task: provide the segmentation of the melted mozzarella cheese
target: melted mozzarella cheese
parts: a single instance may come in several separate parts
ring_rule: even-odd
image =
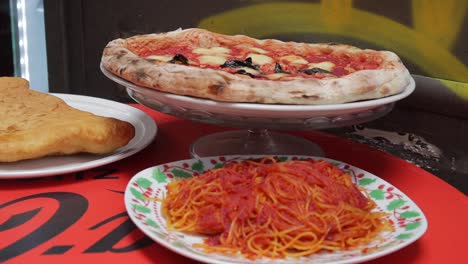
[[[197,48],[193,50],[193,53],[198,54],[212,55],[215,54],[228,54],[230,51],[230,49],[223,47],[212,47],[210,48]]]
[[[216,65],[221,65],[225,63],[226,59],[226,57],[221,55],[203,55],[199,57],[199,61],[201,64]]]
[[[244,44],[239,44],[235,46],[237,48],[243,50],[254,52],[258,54],[266,54],[269,52],[265,50],[257,47],[252,46],[251,44],[247,44],[243,43]]]
[[[259,71],[256,70],[251,68],[245,67],[240,67],[239,70],[243,70],[251,74],[255,75],[259,74]]]
[[[281,73],[272,73],[274,74],[269,74],[265,76],[269,79],[278,79],[282,77],[286,76],[289,74]]]
[[[344,45],[337,45],[339,46],[334,46],[333,49],[336,52],[344,52],[348,54],[357,54],[363,51],[362,49],[355,47]]]
[[[335,64],[331,62],[325,61],[324,62],[316,63],[312,63],[308,64],[308,67],[311,68],[319,68],[324,70],[329,71],[331,72],[335,66]]]
[[[252,60],[253,64],[263,65],[269,63],[273,62],[273,59],[270,57],[265,55],[259,54],[254,54],[252,53],[247,55],[248,58],[249,56]]]
[[[289,55],[279,58],[282,60],[284,60],[290,63],[295,64],[307,64],[308,62],[308,61],[301,57],[296,55]]]
[[[150,59],[154,59],[160,61],[166,62],[170,61],[173,57],[168,55],[152,55],[145,58]]]
[[[256,53],[265,54],[269,52],[260,48],[255,47],[251,47],[250,50],[255,51]]]

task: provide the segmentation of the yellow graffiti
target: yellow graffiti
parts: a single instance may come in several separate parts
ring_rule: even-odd
[[[463,24],[468,7],[468,1],[464,0],[450,0],[446,1],[436,0],[412,0],[412,10],[413,26],[414,30],[421,33],[428,38],[446,48],[451,48],[455,42]]]
[[[451,90],[460,96],[468,99],[468,68],[447,49],[452,45],[463,22],[467,8],[466,1],[455,0],[438,2],[449,3],[449,10],[443,11],[421,6],[430,4],[426,1],[413,0],[413,9],[415,28],[410,28],[388,18],[353,8],[351,0],[340,0],[338,1],[324,1],[320,4],[292,2],[286,2],[260,3],[232,10],[206,18],[199,22],[198,27],[225,34],[244,34],[259,38],[265,38],[276,34],[311,33],[328,34],[349,37],[376,44],[384,49],[393,50],[421,69],[427,75],[432,77],[457,81],[466,83],[464,89],[445,83]],[[429,25],[435,20],[439,25],[433,29]],[[452,32],[444,37],[444,29]],[[449,12],[455,12],[453,18]],[[460,3],[459,7],[454,5]],[[446,22],[442,21],[447,17]],[[440,41],[443,37],[444,41]]]
[[[451,89],[450,90],[459,96],[466,100],[468,100],[468,83],[454,82],[455,81],[445,80],[438,80],[447,87]]]
[[[320,7],[320,15],[325,23],[330,27],[334,27],[338,32],[351,18],[352,12],[352,0],[338,0],[336,1],[323,1]]]

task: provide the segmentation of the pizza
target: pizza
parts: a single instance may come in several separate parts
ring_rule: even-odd
[[[123,39],[116,39],[109,42],[103,51],[101,62],[103,67],[115,75],[139,86],[158,90],[163,92],[227,102],[259,103],[270,104],[336,104],[387,97],[402,92],[410,83],[411,75],[398,56],[394,52],[363,49],[349,45],[334,43],[311,43],[287,42],[274,39],[257,39],[243,35],[225,35],[196,28],[154,34],[138,35]]]

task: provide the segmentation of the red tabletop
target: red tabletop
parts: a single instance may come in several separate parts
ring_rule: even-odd
[[[112,263],[197,263],[172,252],[153,242],[145,236],[132,224],[125,211],[123,194],[128,181],[134,174],[148,167],[168,162],[189,158],[189,147],[192,142],[203,135],[225,130],[225,128],[189,121],[162,114],[142,106],[134,105],[153,117],[158,126],[158,132],[154,142],[145,149],[133,156],[111,164],[81,172],[58,176],[21,180],[0,180],[0,263],[97,263],[101,262]],[[430,173],[394,156],[349,140],[317,131],[290,132],[313,141],[324,149],[326,157],[343,161],[373,173],[394,185],[411,198],[424,212],[428,220],[429,226],[427,231],[418,241],[394,253],[370,262],[375,263],[462,263],[464,259],[468,259],[467,241],[468,229],[468,199],[464,194]]]

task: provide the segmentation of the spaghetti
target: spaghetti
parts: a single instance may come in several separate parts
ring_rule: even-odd
[[[282,258],[288,256],[303,256],[312,254],[321,250],[338,250],[351,249],[372,242],[380,232],[391,229],[391,225],[384,217],[384,213],[370,211],[377,206],[370,198],[366,196],[352,183],[351,176],[327,161],[305,160],[296,160],[281,162],[273,158],[228,163],[222,168],[210,170],[199,176],[171,182],[167,187],[167,195],[162,202],[163,214],[167,220],[169,228],[185,232],[208,235],[203,244],[195,245],[209,252],[218,252],[226,254],[235,254],[239,252],[246,257],[254,259],[259,257]]]

